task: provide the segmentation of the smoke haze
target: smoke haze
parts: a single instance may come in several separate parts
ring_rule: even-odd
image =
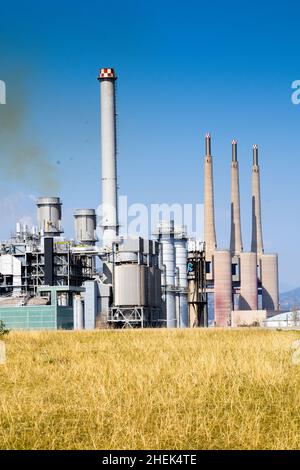
[[[9,78],[4,80],[6,81],[7,95],[6,104],[0,106],[0,158],[1,172],[9,179],[13,181],[19,181],[29,185],[31,189],[40,191],[44,194],[56,193],[58,189],[58,185],[55,165],[48,159],[47,152],[40,143],[38,138],[34,134],[34,129],[27,128],[27,116],[31,113],[28,106],[29,98],[27,95],[25,87],[20,84],[17,80]]]

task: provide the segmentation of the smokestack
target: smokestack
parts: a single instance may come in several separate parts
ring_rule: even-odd
[[[204,240],[206,244],[206,250],[211,252],[215,250],[217,245],[216,240],[215,224],[214,209],[214,200],[213,177],[213,171],[211,151],[211,139],[210,134],[206,134],[205,139],[205,152],[204,179]]]
[[[242,243],[241,224],[240,213],[240,202],[239,179],[239,169],[237,157],[237,141],[233,139],[232,144],[232,151],[231,174],[231,229],[230,250],[233,255],[242,252],[243,248]]]
[[[260,185],[260,168],[258,162],[258,146],[253,144],[253,155],[252,178],[252,234],[251,251],[260,254],[264,253],[263,244],[262,234],[261,213],[261,208]]]
[[[116,239],[118,232],[117,181],[116,158],[116,116],[115,93],[115,82],[117,78],[113,68],[101,68],[98,79],[100,81],[101,99],[101,144],[102,166],[102,220],[101,224],[103,229],[103,233],[102,237],[103,245],[111,246],[112,242]]]

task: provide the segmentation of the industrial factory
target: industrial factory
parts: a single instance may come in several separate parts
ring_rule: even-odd
[[[63,238],[62,203],[59,197],[38,197],[37,202],[37,224],[32,227],[16,223],[15,231],[9,240],[0,242],[0,318],[9,329],[72,329],[165,327],[170,328],[204,327],[257,326],[279,311],[278,274],[278,259],[276,254],[265,254],[263,244],[261,215],[260,172],[257,146],[253,145],[252,184],[252,234],[251,251],[243,250],[240,211],[239,170],[236,140],[232,142],[231,181],[231,228],[230,247],[225,250],[218,249],[215,226],[214,203],[213,164],[210,134],[205,136],[204,177],[204,234],[191,240],[185,226],[173,220],[161,220],[149,238],[120,236],[119,229],[117,178],[115,72],[113,68],[102,68],[99,73],[101,113],[102,212],[99,218],[93,208],[78,208],[74,213],[74,239]],[[97,238],[97,223],[101,228],[101,237]],[[213,304],[213,316],[209,316],[209,306]]]

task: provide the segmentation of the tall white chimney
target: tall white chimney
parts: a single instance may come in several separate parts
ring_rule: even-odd
[[[117,195],[117,179],[116,156],[116,116],[115,93],[115,82],[117,78],[113,68],[101,68],[98,79],[100,81],[101,99],[101,144],[102,166],[102,219],[101,224],[103,231],[102,238],[103,246],[111,246],[118,234],[118,218]]]

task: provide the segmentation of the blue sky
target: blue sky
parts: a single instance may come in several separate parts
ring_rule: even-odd
[[[16,219],[22,217],[35,218],[33,199],[39,195],[60,195],[63,201],[64,225],[67,235],[72,235],[72,213],[76,207],[96,207],[100,201],[99,126],[99,85],[96,79],[99,67],[115,66],[119,78],[117,83],[119,160],[118,167],[120,194],[127,194],[130,202],[171,202],[190,203],[203,202],[203,171],[204,135],[209,130],[213,139],[216,214],[218,246],[228,248],[230,224],[230,173],[231,139],[237,138],[240,170],[243,240],[245,249],[249,249],[251,229],[251,149],[253,142],[259,145],[261,172],[263,231],[266,252],[279,252],[280,278],[282,290],[300,286],[298,233],[300,229],[298,205],[298,185],[300,165],[299,139],[300,107],[291,103],[291,82],[300,78],[298,45],[300,5],[296,2],[220,1],[97,1],[29,1],[1,4],[0,29],[0,78],[7,84],[7,106],[0,105],[0,203],[1,218],[0,237],[8,237]]]

